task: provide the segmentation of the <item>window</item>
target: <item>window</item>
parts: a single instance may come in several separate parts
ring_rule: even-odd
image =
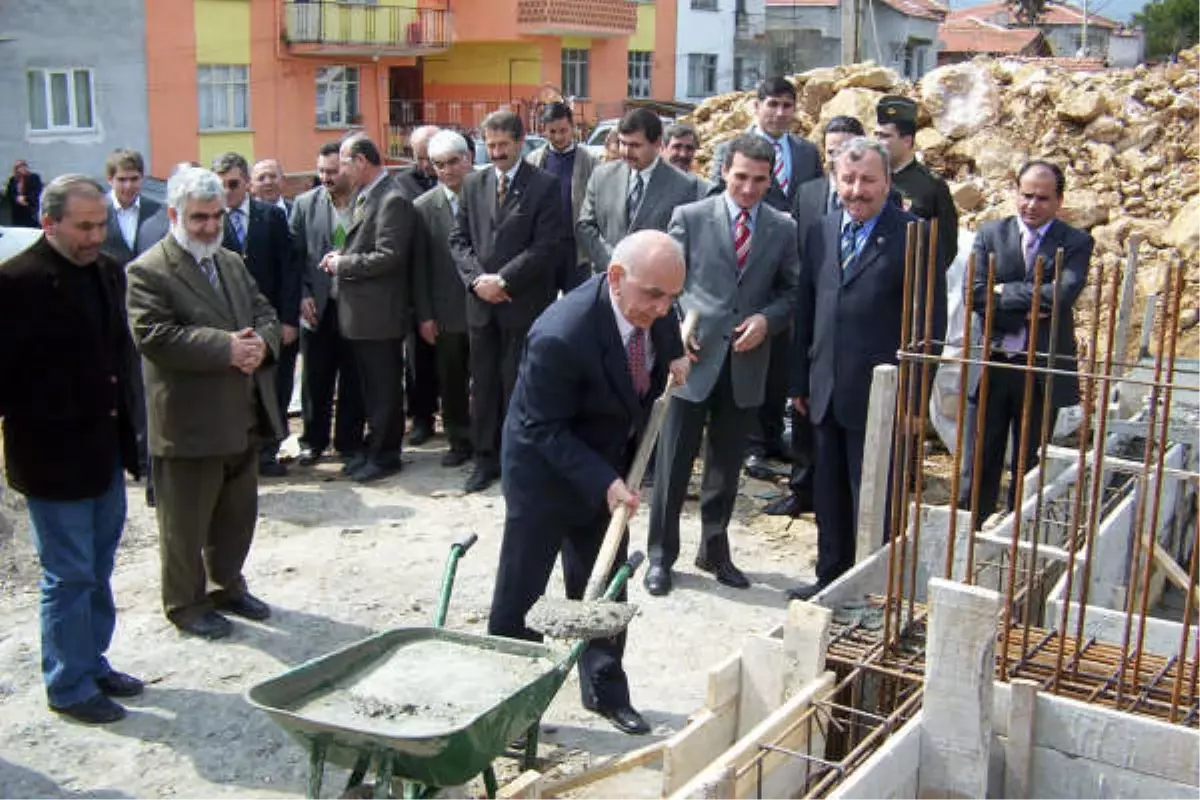
[[[691,9],[697,10],[718,11],[718,0],[691,0]]]
[[[925,48],[917,44],[909,42],[905,48],[904,55],[903,73],[905,77],[915,81],[920,79],[924,73],[924,58]]]
[[[93,97],[93,78],[91,69],[39,69],[28,71],[27,78],[29,101],[29,128],[34,131],[69,131],[90,130],[95,129]]]
[[[688,97],[706,97],[716,93],[717,63],[717,54],[688,54]]]
[[[570,97],[585,98],[589,97],[589,61],[590,51],[583,49],[562,49],[562,75],[561,88],[564,96]]]
[[[627,96],[631,98],[649,98],[651,91],[652,53],[648,51],[628,51],[628,87]]]
[[[359,71],[357,67],[340,66],[318,67],[316,78],[316,126],[321,127],[344,127],[356,124],[360,121],[359,90]]]
[[[199,130],[249,129],[249,67],[244,65],[203,65],[198,67]]]

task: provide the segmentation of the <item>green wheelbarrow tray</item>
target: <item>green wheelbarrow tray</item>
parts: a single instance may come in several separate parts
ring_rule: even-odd
[[[355,770],[364,754],[391,752],[394,777],[431,786],[463,785],[489,767],[493,759],[540,718],[558,692],[574,664],[581,646],[564,653],[544,644],[429,627],[410,627],[390,630],[315,659],[248,689],[247,701],[268,714],[282,729],[313,751],[317,745],[327,762]],[[489,650],[520,657],[545,660],[546,671],[498,702],[456,725],[447,720],[445,730],[438,730],[436,721],[419,733],[387,732],[387,722],[370,727],[336,723],[304,711],[313,700],[334,694],[356,678],[395,658],[403,659],[406,647],[431,640],[461,646],[464,658],[474,650]],[[464,696],[476,687],[463,686]],[[402,702],[421,698],[393,698]]]

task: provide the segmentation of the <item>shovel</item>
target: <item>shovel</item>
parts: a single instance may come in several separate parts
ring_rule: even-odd
[[[592,569],[582,601],[541,597],[527,614],[526,624],[529,628],[559,639],[591,639],[612,637],[624,631],[637,611],[636,605],[601,598],[631,514],[629,507],[622,503],[612,514],[598,556]],[[641,485],[649,460],[658,439],[671,393],[676,387],[674,376],[669,374],[665,388],[655,402],[626,480],[626,484],[632,491]],[[688,312],[682,325],[681,336],[687,353],[698,319],[695,310]],[[639,553],[629,560],[634,564],[640,563]]]

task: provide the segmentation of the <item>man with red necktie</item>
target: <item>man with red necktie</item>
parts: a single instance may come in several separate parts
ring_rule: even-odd
[[[746,589],[751,583],[733,563],[727,530],[735,503],[741,462],[758,407],[763,403],[773,335],[790,326],[798,277],[797,226],[790,216],[762,202],[772,180],[774,148],[759,136],[746,134],[736,137],[725,150],[722,172],[724,192],[676,209],[667,232],[684,248],[688,267],[686,288],[680,302],[684,311],[697,310],[699,319],[693,347],[698,357],[687,385],[671,398],[658,448],[648,546],[650,565],[645,580],[649,593],[662,596],[672,590],[671,570],[679,552],[679,516],[705,426],[708,430],[701,504],[701,540],[695,566],[714,575],[721,584]]]

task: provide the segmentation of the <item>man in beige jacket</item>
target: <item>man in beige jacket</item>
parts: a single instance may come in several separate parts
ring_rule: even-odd
[[[281,328],[272,305],[259,291],[239,255],[220,246],[225,210],[223,187],[215,174],[199,167],[179,170],[167,183],[171,234],[128,266],[128,309],[133,338],[142,355],[148,414],[148,438],[157,495],[163,602],[167,616],[181,631],[209,639],[227,637],[233,626],[220,610],[258,621],[269,617],[269,607],[249,593],[242,572],[257,519],[257,447],[267,437],[277,437],[283,431],[273,387],[273,364],[280,347]]]

